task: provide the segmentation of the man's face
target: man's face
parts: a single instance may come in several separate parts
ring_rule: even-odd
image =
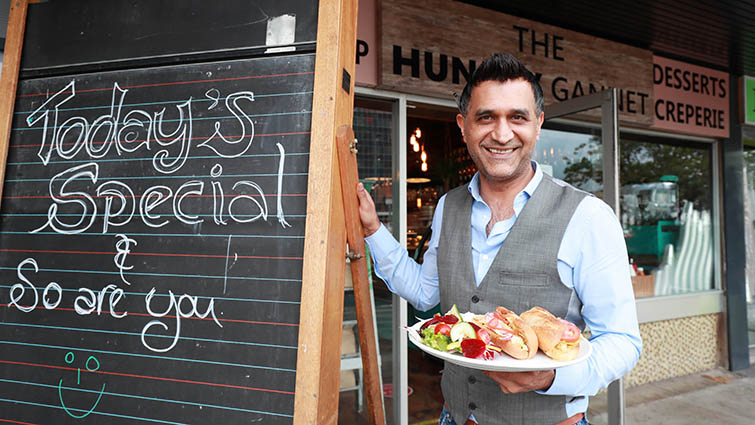
[[[523,78],[504,82],[486,81],[472,89],[466,116],[457,115],[457,123],[460,128],[469,153],[477,167],[483,179],[492,184],[501,183],[509,183],[529,177],[532,169],[530,164],[532,152],[539,136],[544,114],[537,114],[534,95],[530,84]]]

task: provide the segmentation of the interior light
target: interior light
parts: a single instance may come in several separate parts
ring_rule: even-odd
[[[418,127],[415,131],[416,136],[417,138],[421,138],[422,133],[420,128]]]
[[[419,143],[415,143],[411,146],[413,146],[413,151],[415,152],[419,152],[420,148],[420,147]]]
[[[425,151],[423,150],[421,154],[421,158],[422,162],[426,162],[427,158],[427,155]]]
[[[422,206],[422,201],[421,197],[418,197],[416,201],[417,208],[421,208]]]
[[[421,171],[426,172],[428,168],[427,163],[423,162],[421,165]]]
[[[406,180],[407,183],[414,184],[428,183],[432,181],[428,178],[424,177],[408,177]]]
[[[412,145],[417,144],[417,137],[416,139],[415,135],[411,135],[410,140],[410,142]]]

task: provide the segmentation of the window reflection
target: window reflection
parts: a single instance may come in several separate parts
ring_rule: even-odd
[[[713,255],[711,145],[687,143],[667,143],[666,139],[650,141],[636,138],[627,137],[620,141],[620,218],[634,275],[632,279],[636,297],[677,294],[706,290],[713,288]],[[544,128],[532,157],[542,166],[543,171],[599,197],[603,196],[602,161],[600,136],[594,133],[581,133]],[[751,160],[755,161],[755,154],[751,154]]]
[[[713,288],[713,238],[711,202],[712,196],[711,177],[711,148],[705,145],[695,146],[688,144],[681,145],[630,140],[622,140],[620,144],[621,219],[630,260],[633,264],[635,292],[636,296],[669,295],[706,290]]]
[[[755,146],[745,146],[744,154],[745,172],[745,200],[744,204],[746,253],[746,293],[749,343],[751,347],[755,345]]]
[[[353,119],[353,129],[358,142],[357,164],[360,180],[373,197],[380,220],[390,229],[393,211],[392,192],[392,153],[391,146],[393,119],[391,102],[370,99],[356,98]],[[338,424],[365,424],[369,422],[359,348],[356,321],[356,310],[353,291],[350,282],[350,270],[347,266],[346,291],[344,298],[344,325],[342,338],[341,387]],[[392,385],[392,331],[393,327],[392,310],[392,295],[385,285],[371,270],[371,264],[368,260],[368,276],[373,293],[379,353],[378,360],[381,365],[381,373],[384,384]],[[386,416],[389,420],[392,416],[392,405],[388,398],[385,404]]]
[[[568,182],[578,188],[602,198],[602,164],[601,143],[599,137],[595,134],[586,134],[555,130],[543,129],[538,143],[533,154],[533,159],[539,163],[545,173]]]

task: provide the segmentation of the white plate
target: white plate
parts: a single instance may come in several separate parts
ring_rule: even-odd
[[[515,372],[545,370],[554,369],[571,365],[585,361],[591,354],[592,348],[590,342],[581,336],[580,345],[580,353],[576,358],[570,361],[559,362],[548,357],[540,351],[531,359],[520,360],[515,359],[503,353],[497,356],[492,360],[485,360],[469,358],[465,357],[459,353],[451,353],[440,351],[423,344],[419,333],[419,329],[426,320],[423,320],[410,327],[405,328],[411,341],[422,350],[427,353],[440,359],[445,360],[457,365],[474,369],[493,371],[504,371]]]

